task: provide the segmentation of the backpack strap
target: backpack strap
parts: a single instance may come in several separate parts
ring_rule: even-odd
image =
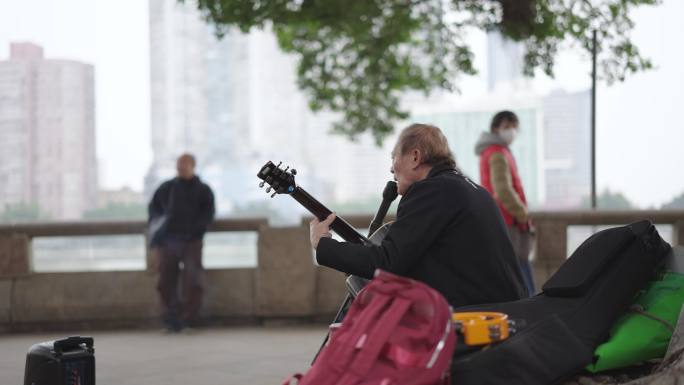
[[[412,301],[399,297],[395,297],[390,306],[376,322],[371,330],[365,328],[366,332],[358,339],[355,348],[359,350],[348,369],[347,373],[343,376],[338,385],[351,385],[357,382],[359,378],[364,378],[375,363],[390,336],[406,312],[412,306]]]
[[[383,293],[374,292],[370,303],[358,314],[358,318],[353,319],[353,314],[347,314],[346,319],[342,324],[342,328],[349,328],[350,333],[349,338],[346,343],[334,345],[329,345],[328,348],[334,349],[327,354],[333,356],[342,358],[331,362],[331,369],[342,374],[347,372],[350,362],[354,356],[354,351],[364,344],[367,338],[368,330],[376,323],[380,313],[386,312],[387,304],[391,302],[392,297]],[[337,332],[342,333],[345,331],[341,330]],[[352,310],[358,310],[357,307]],[[353,320],[353,324],[349,323]]]

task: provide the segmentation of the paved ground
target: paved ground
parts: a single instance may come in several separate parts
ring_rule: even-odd
[[[96,332],[89,334],[95,338],[97,378],[97,385],[246,385],[280,385],[285,377],[293,372],[306,370],[325,333],[325,328],[318,325],[310,327],[288,327],[211,329],[198,331],[193,334],[167,335],[153,331],[109,332]],[[22,385],[26,351],[33,343],[69,336],[69,332],[60,334],[0,335],[0,385]]]

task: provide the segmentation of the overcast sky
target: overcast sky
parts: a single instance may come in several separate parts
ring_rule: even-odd
[[[96,69],[97,143],[101,183],[108,188],[117,188],[125,185],[140,189],[151,158],[149,134],[149,72],[148,5],[145,0],[0,0],[0,60],[8,57],[10,41],[31,41],[43,46],[47,57],[74,59],[94,64]],[[611,86],[601,85],[598,90],[598,139],[597,174],[599,190],[606,188],[623,192],[629,199],[643,207],[660,205],[684,190],[684,120],[681,116],[684,106],[684,22],[684,0],[666,0],[660,7],[643,7],[633,14],[636,25],[632,38],[646,56],[652,58],[658,69],[633,76],[624,83]],[[588,76],[590,63],[576,52],[564,52],[559,59],[556,81],[542,78],[535,80],[535,88],[546,90],[560,86],[569,90],[586,89],[590,83]],[[474,35],[472,42],[482,76],[464,81],[464,96],[484,90],[485,38]]]

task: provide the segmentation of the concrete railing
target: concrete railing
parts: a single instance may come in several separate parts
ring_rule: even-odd
[[[31,270],[31,242],[34,237],[144,234],[147,225],[142,221],[37,223],[0,226],[0,331],[16,331],[64,328],[121,327],[151,325],[157,322],[159,311],[156,287],[157,273],[152,271],[149,251],[146,271],[128,271],[37,273]],[[205,300],[202,316],[209,323],[254,323],[274,319],[328,320],[332,318],[345,294],[343,274],[313,265],[307,227],[269,227],[266,218],[249,219],[221,219],[214,222],[208,230],[221,232],[246,231],[257,232],[257,268],[210,269],[206,274]]]
[[[667,224],[673,226],[673,244],[684,244],[684,211],[662,211],[654,210],[632,211],[585,211],[536,212],[531,214],[536,230],[536,245],[533,265],[535,282],[543,283],[550,277],[567,258],[567,232],[569,226],[586,225],[622,225],[645,219],[651,220],[654,224]]]
[[[12,331],[63,328],[120,326],[139,326],[156,322],[158,307],[155,272],[150,269],[149,253],[146,271],[79,272],[67,273],[34,273],[31,268],[31,241],[33,237],[144,234],[147,225],[141,221],[121,222],[86,222],[21,224],[0,226],[0,330]],[[344,295],[344,282],[342,273],[313,266],[306,219],[297,227],[269,227],[266,218],[218,220],[211,226],[210,231],[253,231],[258,233],[257,268],[243,268],[208,270],[203,317],[209,322],[259,322],[272,319],[328,320],[337,309]],[[567,257],[567,228],[573,225],[619,225],[642,219],[651,219],[655,224],[672,224],[674,244],[684,244],[684,211],[575,211],[571,212],[538,212],[531,214],[537,229],[536,256],[533,260],[536,282],[544,282]],[[369,215],[344,216],[354,227],[366,228],[371,219]]]

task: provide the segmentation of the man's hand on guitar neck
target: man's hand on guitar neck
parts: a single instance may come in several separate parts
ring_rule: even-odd
[[[332,234],[330,232],[330,226],[336,217],[335,213],[331,213],[324,221],[320,221],[315,217],[310,223],[310,239],[313,249],[317,248],[319,241],[322,237],[332,237]]]

